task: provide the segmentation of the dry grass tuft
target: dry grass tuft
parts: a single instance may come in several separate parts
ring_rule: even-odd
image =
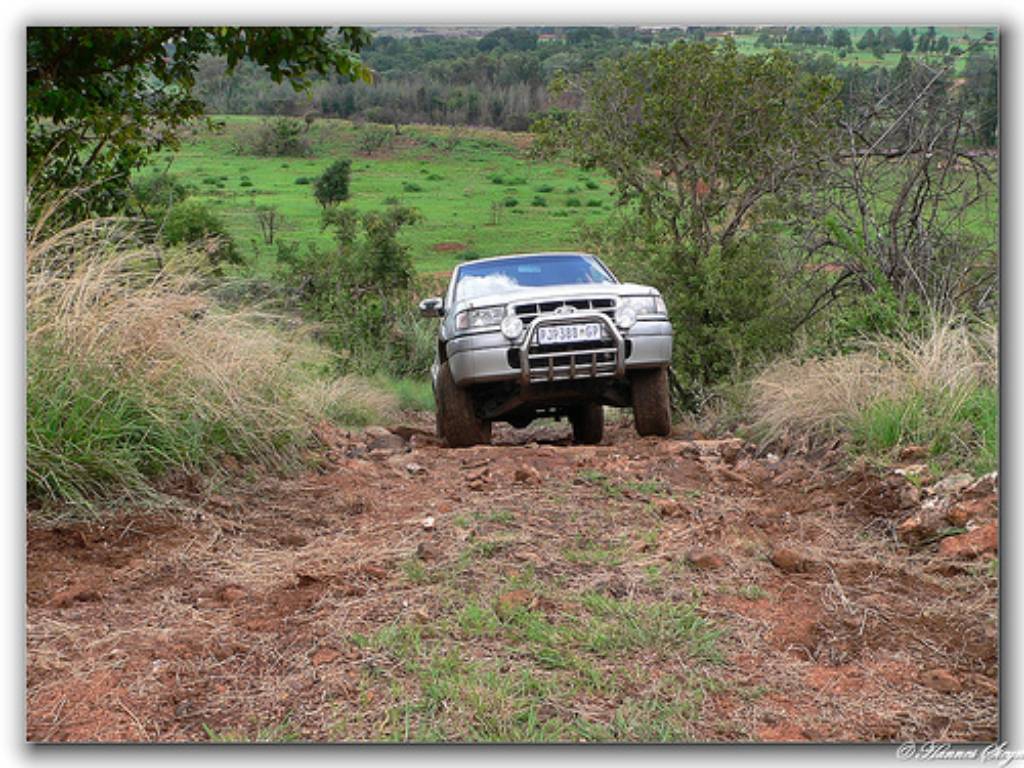
[[[749,404],[755,427],[768,441],[788,433],[833,434],[854,427],[870,409],[882,403],[918,403],[936,418],[958,418],[966,405],[981,390],[995,390],[998,379],[998,333],[996,327],[985,324],[970,324],[948,318],[934,317],[928,333],[920,335],[904,334],[897,338],[866,341],[858,352],[805,361],[781,360],[767,367],[751,382]]]
[[[329,355],[309,341],[304,329],[255,310],[225,311],[205,292],[204,256],[188,251],[167,252],[138,240],[127,223],[113,220],[83,221],[49,235],[32,232],[27,247],[26,303],[28,327],[28,442],[30,495],[78,501],[110,490],[143,490],[151,476],[173,469],[199,467],[227,453],[281,467],[295,457],[291,449],[307,441],[310,425],[322,419],[363,422],[395,413],[395,397],[354,378],[328,381]]]

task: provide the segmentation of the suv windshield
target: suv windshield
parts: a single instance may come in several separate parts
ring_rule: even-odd
[[[465,264],[460,267],[455,293],[455,300],[461,300],[528,287],[540,287],[573,284],[613,284],[617,281],[595,258],[580,254],[513,257],[478,263]]]

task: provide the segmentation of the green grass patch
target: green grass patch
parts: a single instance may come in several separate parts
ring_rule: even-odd
[[[294,742],[300,740],[301,736],[288,719],[280,723],[254,727],[252,731],[244,731],[233,729],[218,731],[205,724],[202,727],[209,741],[213,743],[277,743]]]
[[[404,378],[387,378],[378,380],[383,386],[396,396],[398,407],[403,410],[424,411],[434,412],[435,402],[431,382],[427,380]]]
[[[349,200],[344,204],[362,212],[381,209],[386,200],[407,196],[424,217],[402,233],[401,241],[408,245],[416,270],[425,273],[446,271],[463,258],[461,253],[434,250],[436,243],[459,242],[482,256],[525,251],[572,250],[580,247],[576,219],[560,213],[561,205],[539,206],[525,204],[532,198],[512,194],[513,187],[546,194],[555,190],[570,164],[562,161],[534,161],[514,143],[514,136],[488,131],[486,139],[471,135],[446,154],[435,151],[429,143],[443,135],[443,128],[409,127],[402,131],[408,141],[353,164]],[[182,178],[210,178],[209,184],[199,184],[195,198],[212,206],[245,256],[248,271],[265,278],[277,270],[276,247],[265,245],[250,204],[250,193],[258,194],[261,204],[276,207],[286,222],[277,239],[331,249],[331,233],[320,231],[320,208],[312,193],[312,183],[336,158],[357,157],[359,131],[346,121],[317,121],[307,136],[313,153],[308,157],[289,159],[287,172],[282,172],[281,158],[240,155],[233,149],[238,136],[262,120],[256,116],[223,116],[224,130],[218,133],[201,132],[174,153],[160,153],[141,174],[161,172],[170,159],[172,172]],[[581,210],[581,219],[593,225],[610,214],[607,207]],[[219,190],[220,176],[239,179],[244,172],[253,186],[243,189],[233,184]],[[508,214],[493,220],[492,203]],[[506,198],[518,199],[515,207],[505,208]],[[594,173],[594,180],[606,186],[607,180]],[[429,173],[422,175],[423,163],[429,161]]]
[[[476,595],[454,606],[448,614],[426,625],[394,623],[372,634],[351,636],[352,643],[386,662],[390,683],[378,674],[364,672],[363,685],[388,698],[382,738],[395,741],[446,740],[528,742],[575,741],[666,741],[687,739],[706,692],[720,687],[705,669],[722,662],[716,644],[722,632],[699,615],[696,604],[621,602],[591,592],[571,597],[565,610],[552,614],[521,608],[499,619],[491,601]],[[574,702],[601,700],[602,706],[583,716]]]
[[[935,461],[941,465],[964,467],[977,475],[990,472],[998,468],[998,393],[994,387],[978,386],[966,392],[919,394],[900,400],[882,399],[868,406],[853,422],[850,429],[855,447],[870,454],[887,454],[907,445],[924,445]]]

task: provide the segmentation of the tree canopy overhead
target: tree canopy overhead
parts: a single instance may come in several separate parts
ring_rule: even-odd
[[[580,109],[548,117],[537,124],[542,147],[568,149],[574,160],[586,167],[602,167],[613,176],[623,197],[637,199],[642,208],[668,223],[679,242],[690,241],[706,253],[716,241],[723,245],[732,238],[764,199],[778,197],[815,170],[817,161],[827,157],[838,106],[836,81],[804,72],[781,50],[762,56],[741,56],[731,39],[722,44],[684,43],[647,50],[601,66],[584,82],[562,86],[581,102]]]
[[[371,72],[357,56],[371,37],[360,27],[343,27],[334,32],[328,27],[30,27],[27,31],[27,145],[29,182],[37,192],[88,187],[89,210],[103,214],[117,209],[124,199],[126,174],[140,166],[151,152],[176,144],[178,127],[202,113],[202,102],[191,94],[200,55],[224,55],[230,70],[246,58],[265,68],[276,82],[288,81],[299,90],[308,86],[310,74],[335,74],[344,78],[371,80]]]

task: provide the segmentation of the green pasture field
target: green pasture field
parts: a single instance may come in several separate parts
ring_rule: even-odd
[[[257,217],[258,206],[275,206],[285,223],[276,240],[332,246],[331,234],[320,231],[321,209],[313,194],[315,180],[336,158],[352,159],[350,200],[344,204],[361,211],[379,210],[396,201],[419,210],[423,220],[403,230],[402,241],[410,247],[415,267],[421,272],[447,271],[460,260],[517,252],[576,249],[580,246],[574,233],[579,223],[597,223],[609,214],[614,204],[613,184],[601,171],[584,172],[566,162],[538,162],[527,157],[528,135],[480,129],[404,126],[390,147],[368,155],[359,150],[360,133],[379,128],[338,120],[317,119],[305,136],[312,148],[309,157],[262,157],[239,153],[235,146],[266,117],[215,117],[219,130],[197,129],[176,154],[162,153],[142,174],[168,170],[192,189],[191,196],[208,204],[224,220],[254,275],[269,275],[275,268],[277,247],[264,244]]]
[[[829,34],[837,26],[844,26],[850,33],[854,46],[841,61],[847,65],[857,64],[863,67],[880,66],[895,67],[903,55],[901,51],[889,51],[879,58],[870,50],[860,50],[855,47],[868,28],[877,29],[884,24],[870,26],[854,26],[836,25],[823,27]],[[936,26],[936,38],[947,35],[951,47],[958,46],[964,49],[972,42],[982,39],[986,33],[991,31],[998,36],[998,28],[990,26]],[[752,34],[734,36],[739,51],[746,54],[764,53],[770,49],[756,43],[760,32]],[[838,60],[838,51],[830,46],[812,46],[783,43],[778,46],[783,49],[829,55]],[[940,65],[944,56],[931,53],[924,54],[914,51],[908,53],[911,57],[925,60]],[[917,30],[919,34],[928,24],[909,25],[889,24],[897,35],[906,25]],[[998,42],[985,43],[985,49],[994,55],[998,54]],[[962,56],[953,70],[959,74],[966,64],[966,56]]]

